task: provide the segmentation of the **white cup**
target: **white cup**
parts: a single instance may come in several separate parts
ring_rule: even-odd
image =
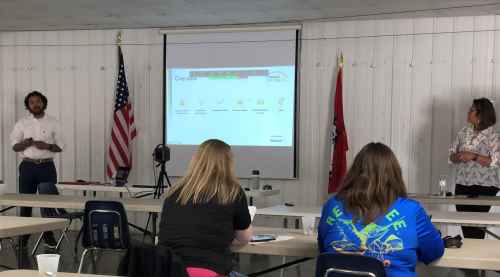
[[[315,223],[315,219],[317,219],[313,216],[303,216],[302,219],[302,224],[303,230],[305,235],[312,235],[314,230]]]
[[[256,206],[248,206],[248,208],[251,218],[252,223],[254,218],[255,217],[256,211],[257,210]]]
[[[58,270],[58,268],[60,256],[59,254],[40,254],[36,256],[38,266],[39,276],[42,277],[56,277]]]

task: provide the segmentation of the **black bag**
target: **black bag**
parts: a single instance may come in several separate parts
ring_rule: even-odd
[[[448,236],[444,237],[443,240],[445,248],[459,248],[463,245],[462,238],[460,235],[458,235],[454,237]]]

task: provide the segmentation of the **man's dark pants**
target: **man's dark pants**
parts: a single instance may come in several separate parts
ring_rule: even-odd
[[[37,192],[38,184],[45,182],[57,183],[57,175],[55,166],[53,161],[47,161],[39,163],[31,161],[23,160],[19,167],[19,192],[26,194],[36,194]],[[32,213],[32,207],[20,207],[20,215],[23,217],[31,217]],[[45,241],[51,243],[54,241],[52,232],[48,232],[44,237]],[[30,235],[22,236],[23,244],[26,245]]]

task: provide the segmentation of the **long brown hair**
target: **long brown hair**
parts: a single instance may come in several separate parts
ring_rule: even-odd
[[[213,199],[219,204],[227,204],[234,202],[240,190],[239,184],[234,172],[234,168],[233,157],[230,146],[221,140],[213,139],[209,139],[201,144],[190,162],[188,169],[184,177],[172,188],[167,192],[167,197],[172,195],[178,191],[177,201],[182,205],[186,205],[190,200],[194,204],[206,203]]]
[[[351,167],[348,172],[340,189],[337,195],[338,199],[343,202],[347,211],[353,214],[353,221],[362,220],[365,225],[372,222],[378,217],[386,213],[390,205],[399,197],[408,197],[402,175],[401,168],[396,157],[389,147],[381,143],[369,143],[357,154]]]

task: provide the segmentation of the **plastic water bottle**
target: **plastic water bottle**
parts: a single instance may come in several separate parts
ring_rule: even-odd
[[[442,197],[446,197],[447,189],[447,176],[445,175],[441,175],[439,181],[439,195]]]
[[[260,188],[260,171],[258,170],[252,170],[252,174],[250,180],[250,189],[255,190],[259,190]]]

